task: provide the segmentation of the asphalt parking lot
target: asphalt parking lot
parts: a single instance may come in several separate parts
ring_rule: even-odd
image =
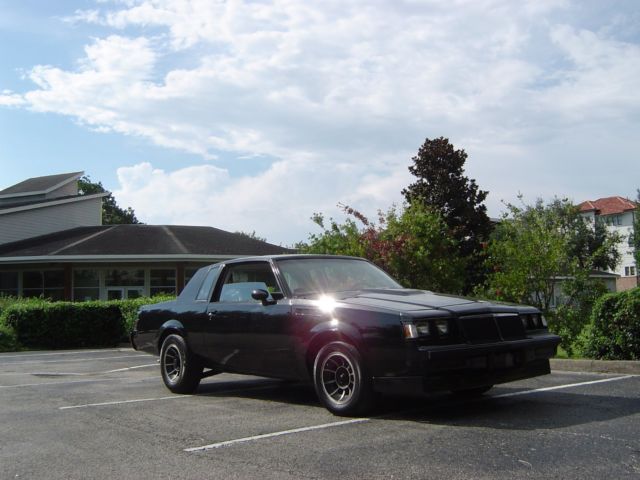
[[[447,394],[415,399],[389,398],[372,417],[354,419],[335,417],[319,405],[310,386],[261,378],[225,374],[205,379],[194,396],[173,395],[162,385],[155,357],[128,349],[57,352],[31,352],[0,355],[0,479],[172,478],[279,479],[337,478],[343,479],[402,478],[640,478],[640,376],[557,372],[544,377],[498,386],[480,400],[464,401]]]

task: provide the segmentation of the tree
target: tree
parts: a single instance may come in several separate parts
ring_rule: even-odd
[[[442,137],[431,140],[427,138],[419,150],[417,155],[412,158],[413,163],[409,170],[418,180],[401,191],[410,205],[418,203],[425,205],[440,214],[450,231],[452,238],[457,242],[459,255],[467,260],[467,281],[466,290],[470,291],[473,286],[481,281],[483,277],[480,255],[482,242],[488,238],[491,230],[491,223],[484,204],[488,192],[479,189],[474,179],[470,179],[464,175],[464,165],[467,158],[466,152],[461,149],[455,149],[448,139]]]
[[[132,224],[138,224],[142,223],[136,217],[134,210],[130,207],[123,209],[117,205],[116,200],[110,192],[107,196],[103,198],[102,209],[102,221],[103,225]],[[79,192],[83,195],[87,195],[107,192],[100,182],[92,182],[89,176],[83,176],[78,180]]]
[[[250,239],[259,241],[263,242],[267,242],[267,239],[256,234],[255,230],[251,231],[253,232],[247,233],[249,232],[240,231],[236,231],[235,233],[242,236]]]
[[[614,268],[619,261],[618,243],[621,238],[601,225],[588,224],[573,204],[567,200],[556,199],[545,205],[540,199],[533,205],[518,206],[507,204],[508,211],[494,231],[488,243],[485,263],[489,272],[483,287],[476,289],[476,293],[489,298],[519,303],[532,303],[549,316],[551,329],[563,337],[563,346],[570,354],[576,339],[586,323],[593,304],[606,290],[603,284],[591,275],[592,271]]]
[[[371,221],[360,212],[347,206],[341,205],[348,218],[341,225],[331,218],[329,225],[325,227],[325,218],[320,214],[314,214],[312,220],[324,231],[320,234],[311,234],[308,243],[298,245],[297,248],[304,253],[339,254],[364,257],[375,263],[389,273],[403,285],[410,288],[417,288],[456,293],[461,291],[463,284],[464,261],[457,256],[457,244],[449,235],[447,226],[438,214],[419,203],[400,210],[393,207],[385,213],[379,211],[377,224]]]

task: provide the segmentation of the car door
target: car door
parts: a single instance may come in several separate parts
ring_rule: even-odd
[[[233,263],[225,266],[208,309],[209,318],[205,338],[208,356],[227,370],[236,372],[290,378],[295,378],[296,374],[293,370],[293,355],[292,340],[289,334],[290,308],[286,300],[281,300],[277,303],[271,298],[265,303],[252,298],[251,293],[255,290],[260,289],[278,293],[280,289],[273,273],[271,265],[268,261]]]

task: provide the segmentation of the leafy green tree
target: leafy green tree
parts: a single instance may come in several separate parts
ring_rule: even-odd
[[[102,221],[103,225],[132,224],[138,224],[142,223],[136,217],[134,210],[130,206],[125,209],[118,206],[115,199],[110,192],[103,200],[102,207]],[[79,190],[81,194],[87,195],[108,192],[100,182],[92,182],[89,176],[82,176],[78,182]]]
[[[606,290],[603,284],[591,275],[593,271],[614,268],[619,261],[617,245],[620,240],[619,236],[598,225],[588,224],[573,204],[567,200],[555,199],[546,205],[540,199],[533,205],[519,205],[507,204],[507,212],[493,233],[487,248],[486,266],[490,272],[483,286],[477,289],[476,293],[489,298],[520,303],[532,303],[549,316],[551,328],[563,338],[563,347],[571,354],[574,342],[586,323],[593,304]]]
[[[340,254],[364,257],[370,260],[388,272],[406,287],[458,293],[462,290],[464,274],[464,261],[457,256],[457,244],[450,236],[446,225],[439,215],[418,202],[399,211],[394,206],[385,213],[379,212],[377,223],[371,221],[360,212],[347,206],[342,206],[348,218],[341,224],[330,218],[328,226],[322,214],[315,214],[311,219],[324,230],[319,234],[311,234],[308,242],[297,246],[302,253]]]
[[[256,234],[255,230],[251,231],[253,232],[247,233],[249,232],[240,231],[236,231],[235,233],[244,237],[264,242],[267,242],[267,239]]]
[[[413,164],[408,170],[418,179],[402,191],[408,203],[412,205],[420,203],[439,213],[449,229],[451,236],[457,243],[459,256],[465,258],[467,263],[466,282],[466,290],[470,291],[474,285],[482,281],[484,272],[481,258],[482,242],[488,238],[492,228],[484,203],[488,192],[480,190],[474,179],[465,176],[464,167],[468,154],[462,149],[455,149],[448,139],[442,137],[434,139],[426,139],[416,155],[412,158]]]

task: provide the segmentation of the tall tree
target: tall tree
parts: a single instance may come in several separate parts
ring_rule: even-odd
[[[360,212],[347,206],[342,206],[343,210],[348,216],[345,222],[341,224],[332,219],[327,227],[323,215],[315,214],[311,219],[323,229],[323,233],[310,235],[308,243],[296,245],[302,253],[338,254],[358,256],[369,259],[385,270],[406,287],[426,289],[459,294],[463,285],[464,261],[457,256],[456,243],[449,235],[447,226],[437,213],[418,203],[398,211],[395,207],[385,212],[379,212],[377,223],[370,220]]]
[[[464,165],[468,156],[463,149],[455,149],[448,139],[441,137],[434,139],[426,139],[416,155],[412,158],[413,164],[408,170],[418,179],[402,191],[409,205],[421,203],[441,215],[458,245],[460,256],[467,259],[467,281],[466,290],[469,291],[484,278],[480,257],[482,242],[487,239],[491,231],[491,223],[484,204],[488,192],[480,190],[474,179],[465,176]]]
[[[102,221],[103,225],[132,224],[138,224],[142,223],[136,217],[134,210],[130,206],[125,209],[119,207],[113,195],[109,192],[107,196],[103,198],[102,209]],[[92,182],[89,176],[84,176],[79,179],[78,183],[80,194],[88,195],[98,193],[105,193],[107,191],[100,182]]]

